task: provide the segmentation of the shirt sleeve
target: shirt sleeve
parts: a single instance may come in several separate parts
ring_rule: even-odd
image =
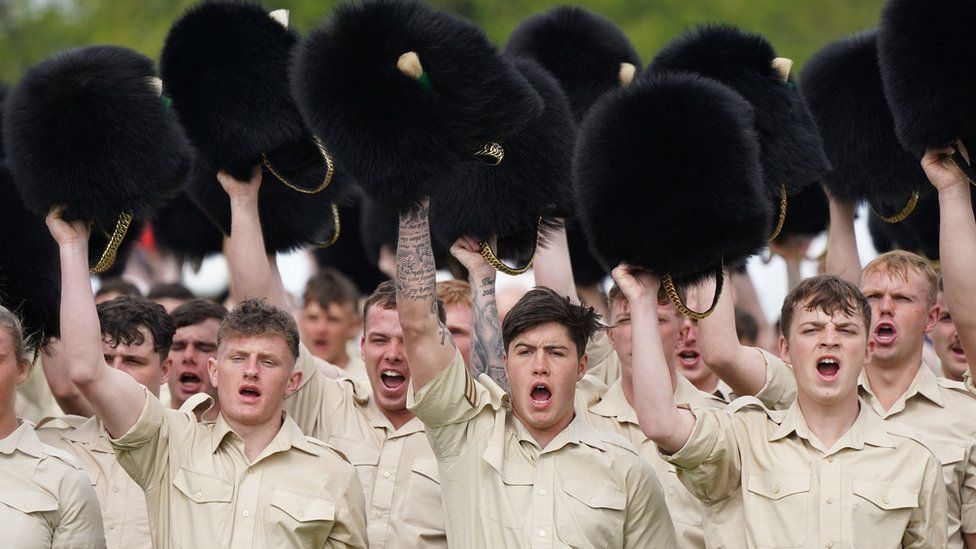
[[[923,479],[919,494],[919,505],[913,512],[903,538],[902,547],[907,549],[940,548],[946,547],[948,542],[947,513],[947,495],[941,465],[934,456],[930,456],[925,468]]]
[[[640,476],[633,482],[627,482],[630,493],[625,518],[623,547],[647,547],[678,548],[677,537],[661,485],[652,467],[642,458],[641,462]]]
[[[714,503],[724,500],[736,492],[741,485],[741,461],[734,423],[738,418],[723,410],[699,408],[691,410],[697,418],[689,439],[679,451],[671,455],[661,454],[665,460],[675,465],[679,479],[694,496],[705,503]]]
[[[51,549],[89,549],[104,548],[106,545],[103,527],[103,521],[98,500],[87,476],[81,470],[73,470],[62,479],[58,496],[59,501],[60,521],[53,533]]]
[[[612,385],[620,376],[620,366],[619,359],[609,340],[605,330],[600,329],[589,340],[586,347],[587,365],[586,374],[592,376],[608,386]]]
[[[129,431],[117,439],[110,439],[120,465],[143,490],[147,491],[161,479],[167,468],[169,460],[169,442],[175,430],[192,428],[196,421],[191,412],[183,412],[165,409],[159,400],[146,389],[146,402],[139,418]]]
[[[304,433],[322,440],[329,440],[331,433],[331,420],[337,410],[343,405],[344,393],[340,387],[341,381],[330,378],[320,371],[320,360],[313,356],[304,345],[300,344],[298,357],[294,368],[302,373],[302,382],[298,389],[284,399],[283,408],[293,419]]]
[[[961,528],[961,532],[969,534],[976,533],[976,446],[970,445],[968,446],[966,469],[962,480],[961,493],[961,510],[960,514]]]
[[[354,469],[350,469],[340,507],[337,508],[336,516],[333,528],[326,543],[327,548],[360,548],[365,549],[368,545],[368,540],[365,511],[365,499],[360,481]]]
[[[791,366],[787,365],[784,361],[765,350],[756,348],[757,351],[761,353],[766,365],[766,381],[764,386],[755,396],[770,410],[783,410],[788,409],[796,398],[797,392],[796,382]]]

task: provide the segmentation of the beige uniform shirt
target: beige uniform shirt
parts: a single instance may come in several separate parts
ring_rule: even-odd
[[[152,549],[152,543],[144,492],[129,476],[118,462],[106,431],[97,417],[64,416],[55,418],[49,418],[39,424],[36,431],[42,442],[68,452],[85,472],[98,497],[101,508],[107,547],[111,549]]]
[[[706,548],[703,530],[703,504],[685,488],[678,478],[674,466],[661,458],[655,443],[645,436],[639,426],[636,412],[626,399],[621,381],[619,380],[607,390],[603,385],[604,393],[594,401],[591,396],[586,406],[585,419],[595,428],[615,433],[629,440],[639,452],[641,456],[651,464],[663,486],[667,505],[674,523],[680,546],[684,548]],[[676,377],[675,402],[682,404],[687,404],[695,408],[700,407],[722,409],[728,404],[714,395],[700,391],[679,373]],[[593,394],[600,394],[598,381],[587,377],[578,386],[578,391]],[[741,505],[734,504],[726,511],[737,515],[742,513]]]
[[[435,457],[428,441],[423,423],[414,418],[397,431],[374,402],[368,382],[348,379],[330,379],[318,371],[317,360],[302,346],[296,367],[303,371],[303,385],[285,400],[285,408],[304,432],[326,441],[344,454],[356,468],[365,493],[369,544],[374,549],[390,548],[447,547],[440,483]]]
[[[41,362],[44,355],[38,350],[38,357],[35,363],[31,367],[27,379],[17,387],[15,405],[16,416],[27,420],[36,423],[47,417],[62,415],[62,412],[47,383]]]
[[[325,443],[305,436],[287,413],[278,433],[257,458],[251,461],[245,456],[243,442],[220,415],[216,422],[197,423],[192,411],[167,409],[146,390],[146,404],[136,424],[122,438],[110,440],[121,465],[145,492],[155,546],[159,548],[186,549],[210,547],[234,548],[295,547],[366,547],[364,500],[361,487],[352,466]]]
[[[706,409],[694,409],[697,419],[689,440],[680,451],[664,458],[677,466],[679,477],[694,495],[708,503],[742,495],[746,528],[746,542],[725,540],[725,547],[774,548],[942,548],[947,545],[946,496],[937,458],[902,425],[882,421],[863,405],[851,429],[830,448],[826,448],[809,429],[798,404],[785,411],[767,411],[756,398],[744,397],[728,408],[732,413]]]
[[[962,549],[964,545],[961,532],[976,533],[976,397],[965,389],[963,384],[935,376],[927,366],[922,364],[908,389],[886,412],[872,392],[866,373],[862,371],[859,382],[859,394],[865,405],[883,419],[905,425],[912,429],[940,461],[947,490],[948,506],[949,548]],[[767,383],[758,396],[761,400],[785,398],[796,393],[796,386],[791,367],[777,359],[767,361]]]
[[[459,352],[450,364],[418,393],[408,392],[408,405],[424,423],[438,462],[447,516],[447,535],[450,546],[469,549],[534,547],[667,548],[676,547],[675,534],[660,485],[650,465],[640,457],[629,442],[615,434],[595,430],[579,415],[542,450],[512,411],[507,395],[485,375],[473,381]]]
[[[106,547],[98,500],[84,472],[75,465],[72,457],[60,450],[43,444],[35,433],[33,425],[24,420],[15,431],[0,441],[0,546],[21,549],[90,549]]]

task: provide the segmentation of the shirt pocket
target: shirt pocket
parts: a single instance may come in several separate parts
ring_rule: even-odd
[[[280,490],[272,491],[267,520],[267,547],[323,547],[326,543],[334,525],[337,510],[334,502],[324,497]]]
[[[947,441],[933,440],[926,440],[925,445],[929,448],[939,461],[947,487],[961,487],[967,464],[964,461],[967,449],[965,445]],[[950,496],[950,505],[952,502],[952,497]],[[950,488],[950,494],[953,492]]]
[[[366,501],[372,501],[372,489],[373,479],[376,473],[381,453],[375,448],[350,439],[334,436],[329,439],[329,444],[342,453],[354,467],[361,483]]]
[[[7,538],[16,543],[19,538],[22,543],[45,547],[50,546],[53,535],[59,521],[57,516],[58,508],[58,501],[51,495],[45,492],[20,488],[16,489],[6,489],[0,488],[0,523]],[[17,539],[10,539],[12,535]]]
[[[529,505],[532,497],[533,481],[533,471],[529,468],[510,465],[497,473],[499,482],[488,481],[482,484],[482,488],[479,492],[480,496],[481,509],[488,521],[506,528],[523,528],[529,516]],[[491,528],[488,524],[486,529]]]
[[[744,509],[748,532],[757,547],[782,548],[802,547],[806,544],[807,526],[807,518],[809,513],[811,478],[809,474],[755,474],[749,475],[744,496]]]
[[[563,493],[556,503],[556,528],[558,537],[570,547],[579,548],[587,547],[602,548],[613,546],[619,546],[623,539],[624,518],[627,496],[613,485],[589,479],[575,478],[563,478],[561,487]]]
[[[437,464],[435,460],[425,459],[414,459],[406,489],[407,496],[401,500],[402,511],[401,515],[406,523],[443,532],[445,528],[442,498]]]
[[[898,486],[872,480],[866,480],[853,478],[851,488],[854,495],[851,516],[851,529],[855,547],[862,549],[897,547],[901,545],[902,538],[913,512],[918,506],[918,492]]]
[[[224,539],[228,518],[231,512],[231,503],[234,492],[234,486],[226,480],[180,467],[172,482],[175,489],[185,497],[190,505],[185,505],[175,502],[174,509],[181,509],[173,516],[173,523],[184,525],[174,531],[174,543],[183,542],[190,546],[197,542],[191,537],[194,531],[212,532],[214,540]],[[184,540],[183,535],[189,536]]]

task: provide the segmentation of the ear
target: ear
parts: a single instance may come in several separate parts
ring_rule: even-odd
[[[934,330],[939,318],[940,310],[939,305],[934,305],[928,310],[927,314],[926,325],[924,331],[927,334]]]
[[[789,357],[789,345],[787,340],[785,336],[780,335],[779,340],[779,354],[780,358],[786,362],[792,363],[792,359],[787,360]]]
[[[16,386],[19,386],[26,381],[30,371],[31,365],[29,361],[25,360],[18,364],[18,369],[16,381]]]
[[[612,327],[608,326],[604,328],[610,344],[613,349],[616,350],[613,331]]]
[[[587,366],[588,356],[584,353],[580,360],[579,364],[578,369],[577,381],[580,381],[585,375]]]
[[[506,377],[509,377],[508,358],[507,351],[503,351],[502,359],[504,371],[505,371]]]
[[[873,338],[869,338],[867,344],[865,348],[865,364],[869,363],[873,355],[875,348],[876,343]]]
[[[218,385],[218,369],[217,362],[216,358],[212,357],[208,359],[208,372],[212,386],[216,388]]]
[[[167,357],[160,366],[161,372],[160,383],[165,385],[168,381],[172,366],[173,361],[171,357]]]
[[[286,387],[285,394],[286,397],[294,393],[299,387],[303,376],[303,372],[297,368],[293,368],[293,369],[289,377],[288,383]]]

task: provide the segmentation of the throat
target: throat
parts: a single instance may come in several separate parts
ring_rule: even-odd
[[[413,413],[406,409],[396,411],[392,411],[381,408],[382,413],[390,422],[395,430],[399,430],[401,428],[415,417]]]

